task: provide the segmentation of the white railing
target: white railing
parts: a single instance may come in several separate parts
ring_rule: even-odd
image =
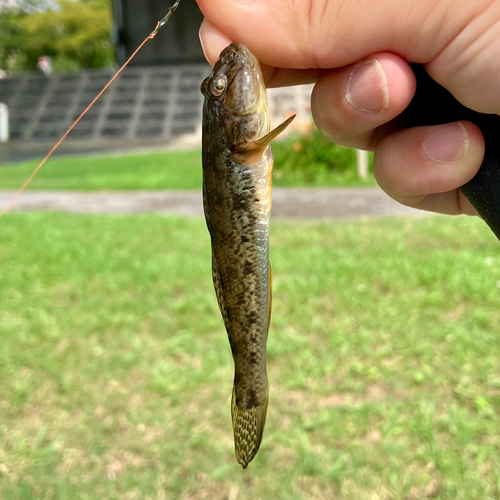
[[[368,151],[361,150],[357,149],[356,151],[357,155],[357,166],[358,176],[362,179],[368,178],[369,170],[369,155]]]
[[[9,157],[8,145],[9,137],[9,112],[8,107],[5,103],[0,103],[0,164],[8,161]]]

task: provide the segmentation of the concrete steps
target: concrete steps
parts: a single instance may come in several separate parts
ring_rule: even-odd
[[[210,71],[210,66],[203,64],[191,65],[127,68],[93,107],[66,139],[63,150],[97,151],[111,149],[157,146],[184,147],[200,145],[201,135],[202,96],[200,92],[200,83]],[[23,74],[0,80],[0,101],[8,105],[10,117],[10,147],[16,150],[44,152],[57,141],[112,77],[112,72],[105,70],[92,70],[73,73],[57,74],[47,77],[40,73]],[[271,122],[274,127],[291,113],[299,114],[293,125],[296,130],[310,125],[309,101],[312,85],[290,88],[269,90]]]

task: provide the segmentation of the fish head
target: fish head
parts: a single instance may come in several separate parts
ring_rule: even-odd
[[[202,83],[201,90],[205,98],[204,111],[204,119],[212,119],[225,135],[229,147],[258,139],[269,132],[269,117],[266,91],[263,76],[258,60],[245,46],[239,43],[232,43],[221,52],[219,59],[215,65],[211,74]]]

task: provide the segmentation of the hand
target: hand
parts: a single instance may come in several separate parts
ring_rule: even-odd
[[[264,75],[269,86],[292,85],[316,81],[312,97],[313,118],[321,131],[336,143],[374,151],[374,173],[381,187],[395,199],[409,206],[450,214],[464,213],[475,214],[475,210],[457,188],[472,178],[480,166],[484,153],[484,143],[481,132],[473,123],[465,122],[429,127],[405,128],[400,116],[415,92],[415,78],[406,61],[424,63],[429,74],[466,106],[484,113],[500,113],[500,37],[500,2],[493,0],[422,0],[415,2],[408,0],[354,0],[197,0],[205,17],[200,33],[207,59],[214,64],[222,48],[234,40],[246,45],[262,63]]]

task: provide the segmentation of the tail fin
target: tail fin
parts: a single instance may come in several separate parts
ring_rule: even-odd
[[[237,406],[234,388],[233,387],[232,402],[232,417],[235,447],[235,453],[237,462],[245,469],[256,454],[260,446],[263,434],[266,418],[268,402],[268,397],[260,406],[255,406],[249,409],[244,409]]]

